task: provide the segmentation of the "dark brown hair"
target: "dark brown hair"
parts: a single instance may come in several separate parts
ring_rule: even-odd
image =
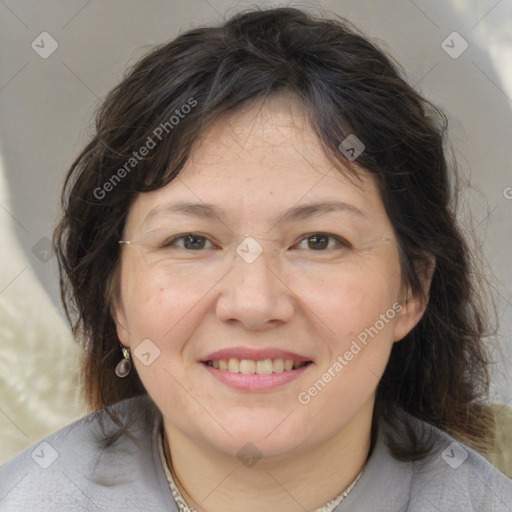
[[[399,244],[403,280],[418,298],[422,298],[421,278],[425,268],[435,259],[428,306],[418,325],[401,342],[395,343],[386,369],[378,387],[375,413],[399,430],[408,420],[403,411],[435,426],[484,451],[491,419],[484,404],[488,388],[487,356],[482,344],[487,322],[478,287],[473,286],[470,251],[456,223],[453,200],[455,189],[445,154],[446,116],[407,84],[401,68],[344,19],[323,19],[293,8],[278,8],[240,13],[219,26],[194,29],[153,50],[131,68],[121,83],[108,94],[96,116],[96,135],[76,159],[68,173],[62,196],[64,215],[54,234],[61,275],[61,295],[74,335],[88,349],[83,372],[88,402],[94,410],[146,392],[136,372],[121,381],[113,371],[122,354],[110,308],[118,290],[117,274],[120,254],[119,243],[129,208],[137,194],[163,187],[177,177],[194,145],[216,119],[250,101],[262,100],[278,93],[292,94],[301,104],[329,159],[350,169],[351,163],[337,147],[350,134],[355,134],[366,146],[356,162],[375,178]],[[409,443],[389,436],[390,447],[398,459],[418,458],[429,449],[410,432]],[[149,142],[149,137],[156,144],[143,158],[137,151]]]

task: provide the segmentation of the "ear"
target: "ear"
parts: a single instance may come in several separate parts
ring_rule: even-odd
[[[117,335],[120,341],[126,348],[130,348],[130,340],[131,338],[127,326],[126,317],[122,305],[115,301],[111,307],[111,315],[116,325],[116,329]]]
[[[430,288],[435,268],[435,259],[432,257],[422,264],[418,263],[415,267],[417,274],[420,279],[422,290],[420,294],[414,294],[409,286],[404,286],[402,290],[402,295],[400,303],[401,307],[394,328],[393,337],[393,341],[400,341],[414,328],[421,319],[428,305]]]
[[[110,304],[110,313],[113,320],[116,325],[116,329],[117,335],[120,341],[126,348],[130,348],[130,337],[127,325],[126,317],[120,296],[119,275],[119,269],[116,269],[113,274],[111,279],[107,287],[107,299]]]

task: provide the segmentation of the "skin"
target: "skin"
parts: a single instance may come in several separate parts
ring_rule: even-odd
[[[353,481],[368,457],[375,392],[394,343],[402,339],[420,319],[426,305],[414,299],[402,282],[395,234],[373,180],[365,174],[361,182],[344,178],[329,162],[297,103],[285,98],[275,98],[263,104],[250,106],[216,122],[177,178],[162,189],[139,195],[131,206],[124,231],[124,240],[137,240],[146,229],[175,227],[173,234],[200,232],[223,250],[207,247],[200,252],[180,248],[163,258],[136,244],[122,248],[119,298],[114,308],[118,337],[133,352],[143,339],[150,339],[161,353],[149,366],[132,357],[143,384],[163,414],[168,460],[172,460],[174,478],[188,504],[204,512],[278,510],[288,512],[314,510],[333,498]],[[296,380],[269,392],[236,391],[212,377],[200,361],[213,351],[236,346],[259,348],[275,347],[308,356],[314,363]],[[398,301],[403,309],[306,405],[298,401],[298,394],[305,391],[346,352],[357,335],[375,322]],[[155,217],[146,227],[142,224],[151,208],[180,200],[212,203],[226,210],[225,221],[196,219],[173,215]],[[359,209],[363,215],[339,210],[289,224],[273,222],[276,215],[294,206],[328,199],[341,200]],[[264,250],[250,265],[234,252],[246,234],[255,238]],[[309,247],[307,235],[320,232],[341,236],[350,244],[338,247],[334,238],[322,251]],[[246,467],[236,454],[247,442],[255,446],[262,456],[253,467]]]

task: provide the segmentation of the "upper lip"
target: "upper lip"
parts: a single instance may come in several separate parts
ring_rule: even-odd
[[[257,349],[246,347],[234,347],[220,350],[211,353],[202,360],[203,362],[224,359],[235,358],[240,360],[245,359],[259,361],[270,359],[276,359],[280,358],[293,360],[295,362],[303,362],[312,361],[312,359],[293,352],[282,350],[275,348],[262,349]]]

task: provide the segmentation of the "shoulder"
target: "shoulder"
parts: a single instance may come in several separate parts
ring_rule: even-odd
[[[459,512],[512,512],[512,481],[471,448],[457,441],[446,433],[424,422],[409,416],[409,426],[415,429],[420,437],[424,437],[432,441],[432,449],[427,457],[414,461],[397,460],[392,454],[387,444],[388,425],[380,424],[377,441],[360,480],[348,496],[334,511],[339,512],[355,510],[359,512],[398,512],[445,512],[455,510]]]
[[[88,510],[174,510],[168,506],[170,496],[161,467],[155,454],[156,433],[160,420],[157,408],[148,397],[136,397],[89,415],[41,440],[28,448],[0,468],[0,510],[19,512],[37,510],[41,511]]]
[[[481,455],[468,446],[456,440],[445,432],[424,423],[425,429],[431,432],[435,441],[434,447],[430,455],[424,459],[415,462],[412,467],[414,474],[410,497],[411,503],[419,510],[448,510],[492,512],[510,512],[512,508],[512,481]]]

